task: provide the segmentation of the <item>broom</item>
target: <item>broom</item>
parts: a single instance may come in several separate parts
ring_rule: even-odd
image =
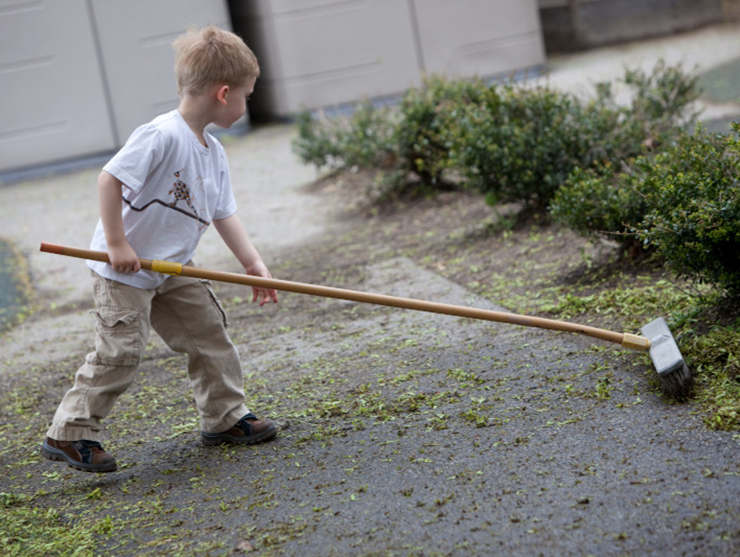
[[[629,333],[620,333],[589,326],[543,318],[419,300],[310,284],[203,269],[167,261],[140,259],[142,269],[170,275],[178,275],[311,295],[450,315],[482,320],[575,333],[619,344],[623,347],[649,353],[660,380],[661,391],[666,395],[681,400],[689,396],[693,386],[692,375],[664,319],[660,317],[641,328],[642,336]],[[42,243],[40,250],[44,252],[110,263],[106,252],[75,248],[49,243]]]

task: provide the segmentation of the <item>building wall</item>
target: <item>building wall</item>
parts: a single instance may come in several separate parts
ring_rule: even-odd
[[[737,20],[740,15],[740,0],[538,0],[541,17],[545,48],[550,53],[581,50],[628,41],[673,34],[731,20]]]
[[[72,157],[83,153],[112,149],[116,143],[109,117],[104,80],[97,55],[96,37],[90,24],[87,3],[83,0],[71,0],[64,2],[49,2],[29,1],[13,3],[0,10],[0,96],[2,103],[0,110],[0,169],[22,166],[50,159]]]
[[[226,0],[113,0],[103,1],[81,0],[15,0],[0,2],[0,165],[2,171],[108,152],[121,146],[135,127],[156,115],[177,106],[178,98],[173,74],[174,54],[170,43],[189,24],[201,25],[211,23],[231,29]]]
[[[266,118],[287,117],[301,109],[334,106],[367,98],[393,95],[420,84],[424,73],[444,74],[452,77],[489,76],[543,64],[545,57],[536,0],[337,0],[229,0],[234,28],[255,51],[261,61],[263,72],[250,102],[250,115]]]

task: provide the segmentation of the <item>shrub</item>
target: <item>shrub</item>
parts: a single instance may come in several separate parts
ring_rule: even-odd
[[[296,120],[298,136],[292,143],[293,150],[301,159],[304,163],[313,165],[319,168],[330,165],[333,158],[339,155],[338,150],[334,148],[333,142],[326,125],[321,128],[315,123],[310,111],[304,110],[297,115]]]
[[[630,230],[641,223],[650,206],[644,192],[635,186],[633,175],[628,173],[616,173],[612,164],[600,168],[584,169],[576,168],[563,185],[556,193],[550,205],[550,212],[554,220],[568,227],[584,237],[590,238],[599,237],[614,240],[626,250],[641,247],[642,243]],[[640,159],[635,165],[640,165],[645,159]]]
[[[605,236],[618,240],[625,247],[640,245],[646,250],[655,252],[677,276],[712,285],[734,296],[740,294],[740,218],[740,142],[736,136],[711,135],[698,127],[694,133],[684,132],[665,152],[638,157],[619,174],[608,168],[600,172],[592,170],[576,170],[554,197],[551,209],[554,218],[585,236]]]
[[[531,88],[505,85],[497,103],[473,104],[465,107],[457,125],[450,128],[450,140],[455,166],[460,168],[467,182],[487,194],[492,201],[519,201],[544,211],[560,187],[576,168],[593,169],[594,175],[657,146],[670,144],[680,129],[680,125],[692,119],[689,108],[698,95],[696,78],[683,73],[680,67],[668,67],[660,61],[649,76],[638,70],[626,71],[623,81],[631,90],[631,104],[622,107],[615,100],[610,83],[597,84],[595,99],[585,102],[572,95],[541,86]]]
[[[610,83],[597,85],[595,99],[585,102],[573,95],[556,91],[546,86],[495,85],[479,80],[448,80],[438,76],[426,79],[422,87],[409,90],[396,108],[378,108],[368,102],[359,105],[349,117],[314,118],[306,111],[298,117],[299,136],[294,145],[296,152],[306,163],[337,168],[363,168],[379,170],[387,188],[404,188],[417,181],[431,188],[445,187],[445,172],[451,171],[464,182],[486,194],[491,202],[520,202],[540,210],[547,208],[554,194],[576,168],[600,170],[637,156],[647,149],[670,144],[696,95],[696,79],[684,74],[679,67],[671,68],[660,62],[649,76],[640,71],[627,71],[623,81],[633,92],[631,106],[621,106],[615,101]]]
[[[685,125],[695,119],[696,115],[690,108],[700,92],[697,86],[698,77],[685,74],[680,66],[667,67],[661,60],[649,76],[642,71],[626,70],[623,82],[632,89],[632,104],[620,108],[615,101],[610,84],[605,83],[597,85],[597,97],[587,109],[583,124],[589,128],[586,134],[595,138],[586,155],[554,195],[550,205],[550,212],[554,219],[586,237],[607,237],[620,243],[625,250],[633,253],[641,247],[649,247],[636,236],[634,232],[662,195],[660,181],[646,179],[655,163],[654,156],[674,145],[682,136]]]
[[[453,166],[459,169],[466,184],[485,193],[491,203],[516,201],[538,208],[546,207],[552,195],[571,171],[586,147],[587,140],[578,132],[582,115],[582,106],[571,96],[542,87],[531,89],[510,85],[500,86],[500,92],[489,97],[485,103],[476,103],[462,108],[456,126],[449,128],[448,134]]]
[[[392,166],[397,156],[397,150],[395,138],[396,117],[389,107],[378,108],[368,101],[357,106],[349,116],[339,116],[331,118],[314,118],[309,111],[304,111],[297,116],[298,137],[293,143],[293,149],[304,162],[318,167],[343,168],[381,168]]]
[[[667,66],[664,61],[660,60],[649,75],[640,70],[626,70],[622,81],[632,89],[633,97],[629,110],[640,121],[644,122],[646,130],[655,136],[659,136],[674,129],[677,125],[686,124],[698,117],[698,112],[691,112],[692,104],[700,97],[699,76],[695,73],[686,73],[680,64],[675,66]]]
[[[653,248],[656,252],[677,275],[713,285],[733,296],[740,296],[740,170],[740,142],[737,135],[740,125],[734,124],[735,135],[713,136],[700,129],[693,135],[685,134],[675,147],[657,157],[640,180],[656,193],[650,200],[653,208],[634,230],[647,247]]]
[[[460,109],[466,106],[483,102],[493,94],[491,88],[481,80],[449,80],[439,75],[426,78],[422,87],[409,90],[404,97],[399,107],[401,116],[395,137],[398,143],[400,160],[406,168],[417,175],[422,182],[428,185],[436,185],[442,181],[444,171],[454,166],[449,153],[451,145],[449,141],[448,130],[456,125],[456,118]]]
[[[320,167],[344,169],[354,167],[381,171],[387,188],[402,189],[416,180],[431,188],[444,187],[442,173],[450,167],[449,147],[445,142],[445,129],[453,124],[457,108],[471,102],[477,102],[489,93],[488,85],[481,81],[449,80],[438,76],[426,79],[422,87],[408,90],[397,107],[376,107],[368,101],[359,105],[347,116],[314,118],[307,110],[300,114],[297,121],[299,134],[293,145],[295,151],[304,162]]]

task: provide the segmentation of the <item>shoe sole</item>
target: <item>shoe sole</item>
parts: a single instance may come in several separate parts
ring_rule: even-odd
[[[224,444],[241,444],[252,445],[271,440],[278,434],[278,427],[274,426],[259,434],[247,437],[237,437],[225,434],[210,434],[202,433],[202,441],[204,445],[209,446]]]
[[[106,465],[95,465],[78,462],[73,460],[63,451],[49,446],[48,444],[44,443],[41,452],[42,456],[53,461],[63,461],[67,463],[69,467],[85,472],[102,473],[107,473],[117,471],[117,463],[114,462]]]

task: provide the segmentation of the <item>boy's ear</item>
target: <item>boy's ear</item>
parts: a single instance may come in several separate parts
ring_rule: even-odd
[[[216,95],[217,99],[224,107],[227,103],[227,94],[230,89],[228,85],[222,85],[217,88]]]

